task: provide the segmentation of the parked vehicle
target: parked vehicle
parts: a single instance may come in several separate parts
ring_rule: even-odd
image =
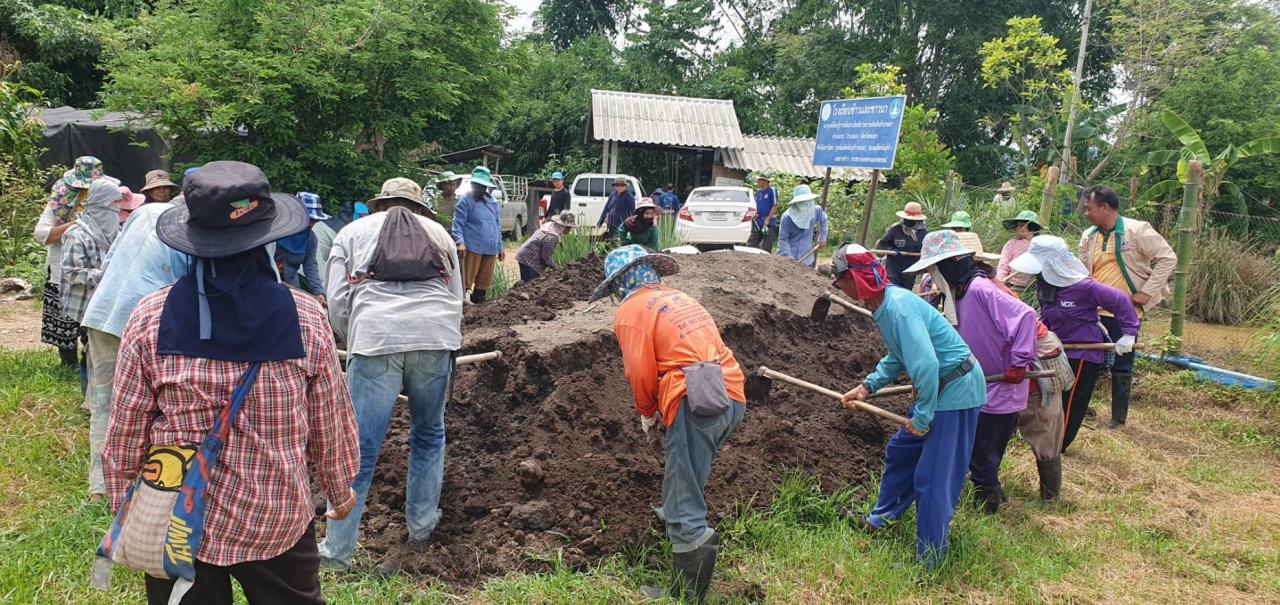
[[[584,225],[594,226],[599,219],[609,196],[613,190],[613,184],[617,178],[625,178],[629,184],[628,188],[638,201],[644,196],[639,180],[632,176],[619,174],[587,173],[577,175],[574,180],[571,195],[570,209],[577,215],[578,223]]]
[[[757,214],[752,190],[746,187],[700,187],[692,190],[677,216],[676,233],[681,240],[688,244],[702,247],[736,245],[745,245],[751,234],[751,221]]]
[[[523,235],[525,225],[524,218],[526,211],[526,204],[522,201],[511,201],[507,194],[503,180],[495,178],[495,186],[490,191],[500,206],[500,222],[503,233],[515,240],[519,240]],[[458,189],[459,195],[471,191],[470,177],[463,177]]]

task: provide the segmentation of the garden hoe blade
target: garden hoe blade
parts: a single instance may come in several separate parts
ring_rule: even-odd
[[[829,292],[824,292],[814,303],[811,310],[810,317],[812,321],[821,323],[825,321],[829,313],[832,304]]]
[[[771,389],[774,381],[756,371],[748,374],[746,378],[744,389],[746,397],[751,405],[767,405],[769,402]]]

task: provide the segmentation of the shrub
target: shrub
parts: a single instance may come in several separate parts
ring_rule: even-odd
[[[1190,318],[1210,323],[1225,324],[1255,323],[1264,320],[1265,309],[1273,309],[1280,300],[1280,290],[1270,286],[1278,275],[1276,263],[1272,259],[1257,252],[1257,242],[1230,238],[1220,231],[1208,230],[1193,246],[1188,280],[1187,313]]]

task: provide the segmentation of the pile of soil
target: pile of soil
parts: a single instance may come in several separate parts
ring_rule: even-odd
[[[500,300],[468,309],[464,326],[467,353],[500,349],[504,360],[459,368],[447,420],[448,443],[440,522],[425,553],[406,554],[401,548],[406,536],[403,513],[408,445],[408,411],[398,408],[378,466],[363,522],[362,545],[374,559],[395,558],[406,570],[464,583],[510,571],[544,569],[537,555],[562,548],[565,562],[587,564],[663,534],[649,507],[660,503],[664,453],[660,433],[649,440],[642,434],[611,327],[614,307],[609,300],[590,308],[584,301],[601,278],[601,260],[589,259],[556,270]],[[764,365],[836,389],[845,389],[874,367],[884,348],[871,321],[835,310],[824,324],[813,323],[807,316],[814,296],[830,282],[780,257],[727,252],[680,257],[681,273],[664,281],[696,297],[711,313],[746,371]],[[818,476],[829,491],[864,482],[880,470],[884,444],[896,427],[872,416],[843,410],[832,400],[776,382],[768,403],[749,405],[743,424],[722,450],[712,470],[707,493],[713,519],[730,512],[735,505],[766,506],[780,476],[794,470]],[[906,398],[879,400],[894,412],[905,413]]]

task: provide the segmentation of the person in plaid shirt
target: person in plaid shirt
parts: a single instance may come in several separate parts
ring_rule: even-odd
[[[99,179],[92,183],[83,212],[64,234],[62,239],[61,276],[60,290],[62,311],[68,319],[81,324],[85,316],[85,311],[103,275],[104,260],[117,234],[119,226],[116,207],[123,197],[117,184],[107,179]],[[101,464],[102,443],[105,434],[109,408],[107,401],[95,401],[90,390],[86,389],[85,407],[90,411],[89,435],[91,452],[88,474],[90,500],[100,500],[106,493]],[[87,352],[87,376],[94,376],[92,355]]]
[[[319,302],[277,282],[265,244],[308,227],[302,205],[288,195],[272,194],[264,174],[254,166],[238,162],[212,162],[193,175],[186,189],[186,205],[169,208],[156,223],[157,236],[167,245],[194,258],[194,269],[175,284],[145,296],[130,317],[121,340],[104,460],[108,497],[113,510],[118,510],[152,445],[200,443],[229,400],[251,361],[263,364],[240,414],[233,420],[223,453],[211,473],[202,543],[196,555],[196,580],[182,603],[232,603],[231,577],[237,579],[250,603],[323,603],[318,574],[320,561],[315,538],[308,461],[316,466],[316,475],[331,504],[328,519],[344,519],[357,499],[351,485],[360,460],[355,416],[338,361],[334,340]],[[149,603],[166,603],[174,581],[145,577]]]

